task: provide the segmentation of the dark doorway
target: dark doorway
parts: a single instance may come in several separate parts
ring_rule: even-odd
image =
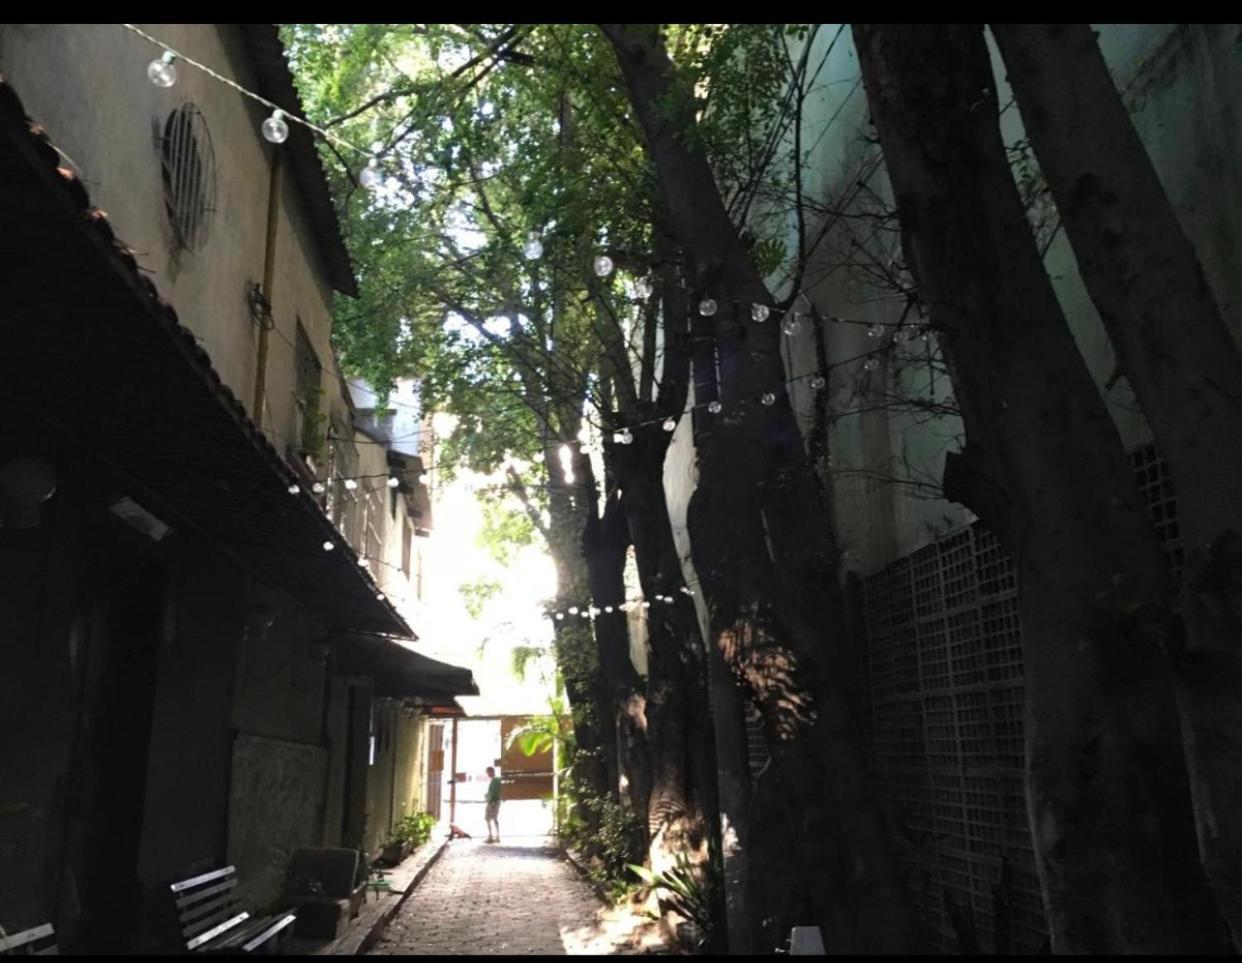
[[[109,532],[96,539],[91,559],[96,576],[90,596],[91,628],[86,648],[75,771],[77,788],[72,831],[77,841],[71,856],[82,914],[74,945],[75,952],[130,953],[137,951],[143,915],[143,894],[139,869],[151,724],[156,682],[156,667],[165,607],[165,572],[162,564],[129,543],[128,532]]]

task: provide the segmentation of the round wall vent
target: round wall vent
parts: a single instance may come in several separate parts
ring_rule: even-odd
[[[211,138],[203,115],[195,105],[187,102],[171,113],[165,125],[161,148],[165,205],[176,242],[180,247],[190,251],[200,250],[206,242],[216,199],[215,164]]]

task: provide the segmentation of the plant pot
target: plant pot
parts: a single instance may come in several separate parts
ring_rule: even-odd
[[[409,854],[410,848],[408,842],[404,840],[394,840],[386,844],[376,862],[387,867],[396,866]]]

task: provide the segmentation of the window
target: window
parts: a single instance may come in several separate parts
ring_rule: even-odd
[[[298,411],[297,439],[303,454],[318,458],[323,446],[323,435],[320,424],[321,366],[303,326],[299,319],[296,329],[295,360],[295,401]]]
[[[187,102],[170,114],[166,122],[160,144],[162,174],[166,212],[178,247],[188,251],[199,251],[206,242],[216,198],[214,156],[211,138],[202,114],[196,106]]]

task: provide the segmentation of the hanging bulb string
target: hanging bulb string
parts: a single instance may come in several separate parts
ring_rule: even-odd
[[[172,55],[178,60],[183,61],[239,92],[243,95],[280,113],[283,118],[298,123],[340,146],[346,148],[377,162],[379,158],[370,151],[362,149],[325,129],[301,117],[291,113],[263,97],[245,88],[232,79],[221,74],[210,67],[191,58],[132,24],[120,24],[125,28]]]

